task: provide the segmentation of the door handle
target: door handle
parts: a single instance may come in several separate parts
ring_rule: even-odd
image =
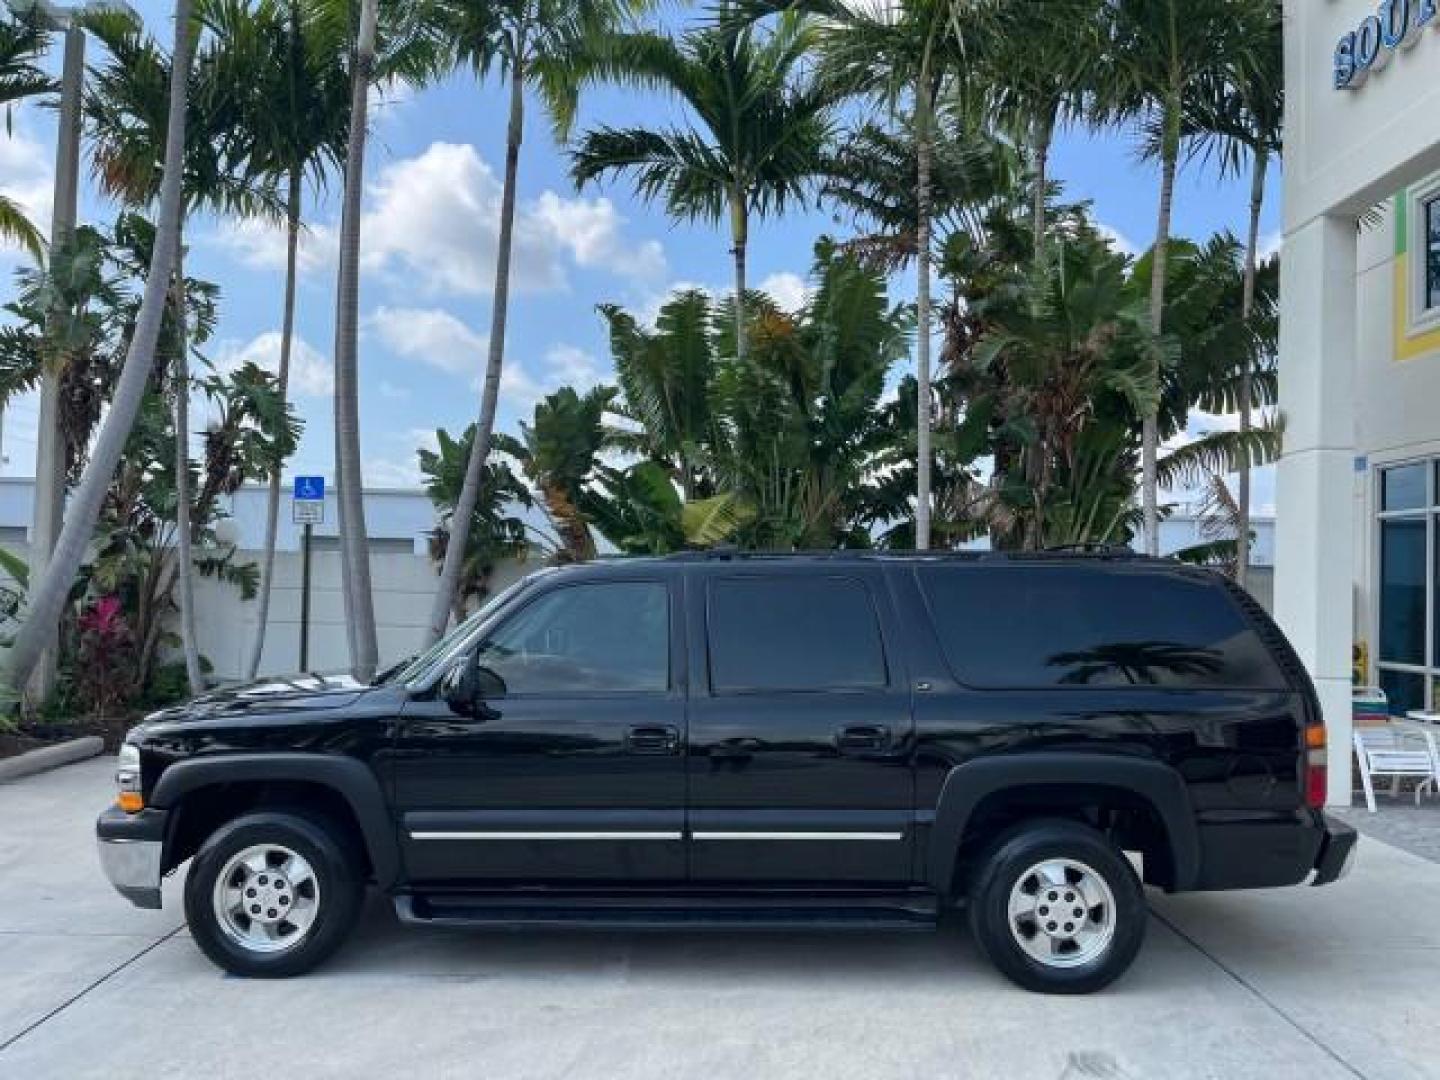
[[[629,752],[639,754],[672,754],[678,751],[680,741],[678,729],[672,726],[641,726],[630,728],[626,735],[626,747]]]
[[[884,751],[890,744],[890,728],[880,725],[854,725],[841,728],[836,737],[837,746],[843,751]]]

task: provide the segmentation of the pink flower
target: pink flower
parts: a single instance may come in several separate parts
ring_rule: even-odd
[[[123,627],[123,617],[120,597],[113,595],[100,598],[78,621],[79,629],[88,632],[92,631],[102,634],[110,634]]]

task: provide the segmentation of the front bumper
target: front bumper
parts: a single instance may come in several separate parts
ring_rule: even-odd
[[[1357,832],[1353,827],[1329,815],[1323,815],[1324,835],[1315,865],[1316,873],[1311,885],[1323,885],[1337,881],[1346,876],[1352,868],[1357,847]]]
[[[135,814],[130,814],[111,806],[101,814],[96,824],[97,841],[101,866],[107,877],[118,892],[137,907],[155,909],[161,908],[161,889],[166,815],[163,810],[147,809]]]

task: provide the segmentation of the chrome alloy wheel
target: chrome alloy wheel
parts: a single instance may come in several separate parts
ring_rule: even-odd
[[[1037,863],[1020,875],[1010,893],[1006,919],[1015,940],[1029,957],[1050,968],[1073,968],[1089,963],[1104,953],[1114,937],[1116,926],[1116,906],[1112,891],[1101,875],[1085,864],[1071,859],[1056,858]]]
[[[278,953],[294,948],[308,935],[319,910],[320,892],[318,879],[308,860],[293,850],[280,844],[261,844],[245,848],[230,858],[214,881],[213,906],[217,921],[224,934],[245,950],[261,953]]]

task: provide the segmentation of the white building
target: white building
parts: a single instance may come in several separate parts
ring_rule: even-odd
[[[435,526],[436,517],[433,505],[423,489],[375,488],[364,491],[366,524],[373,552],[427,554],[428,536]],[[263,550],[268,490],[264,485],[246,485],[230,496],[222,497],[225,519],[218,528],[224,540],[246,551]],[[0,477],[0,543],[26,545],[33,516],[34,479],[30,477]],[[314,551],[337,549],[337,513],[334,488],[327,488],[324,523],[314,527]],[[300,551],[301,527],[292,523],[289,481],[283,490],[277,544],[278,551]]]
[[[1286,418],[1285,451],[1278,469],[1275,613],[1317,681],[1328,727],[1331,801],[1348,802],[1350,789],[1350,697],[1353,646],[1360,643],[1368,657],[1367,679],[1384,685],[1397,709],[1437,703],[1437,517],[1440,507],[1440,227],[1440,5],[1434,0],[1305,0],[1285,4],[1286,118],[1285,230],[1281,290],[1280,403]]]

